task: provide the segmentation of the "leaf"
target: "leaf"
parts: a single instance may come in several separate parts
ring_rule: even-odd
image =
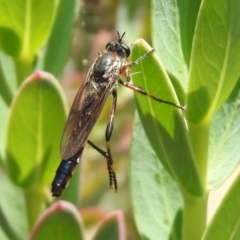
[[[27,207],[25,201],[23,191],[18,187],[14,185],[6,175],[5,173],[1,172],[0,175],[0,193],[1,191],[0,198],[0,223],[1,229],[9,239],[14,240],[23,240],[27,239],[29,229],[28,228],[28,221],[26,212]]]
[[[15,57],[20,55],[26,58],[35,53],[42,46],[48,35],[51,29],[52,25],[53,18],[55,13],[56,1],[54,0],[44,0],[38,1],[24,0],[20,1],[10,0],[6,1],[2,0],[0,2],[0,44],[3,50],[8,54]]]
[[[203,192],[204,192],[195,161],[189,141],[186,125],[182,111],[172,106],[154,101],[155,100],[141,96],[137,93],[135,94],[137,105],[137,109],[146,134],[156,154],[164,166],[170,172],[181,188],[182,188],[190,194],[196,196],[202,196]],[[169,79],[165,71],[161,65],[155,54],[153,54],[139,63],[134,69],[137,74],[133,74],[133,83],[137,86],[139,86],[148,92],[165,100],[178,103],[176,96]],[[132,59],[136,59],[151,49],[144,40],[140,40],[136,41],[132,50]]]
[[[16,85],[17,82],[15,73],[14,64],[12,58],[0,52],[0,86],[1,86],[0,90],[0,94],[5,103],[9,106],[13,97],[13,93],[15,93],[17,84]]]
[[[233,92],[227,101],[220,109],[216,114],[213,119],[210,132],[209,160],[208,165],[208,188],[211,190],[218,188],[229,176],[236,168],[239,163],[240,155],[239,147],[240,137],[240,124],[239,126],[240,118],[240,79]]]
[[[130,173],[130,182],[133,211],[138,230],[143,239],[153,240],[157,239],[166,240],[172,239],[173,240],[180,240],[182,223],[181,222],[181,210],[183,203],[182,196],[176,183],[164,168],[154,152],[149,142],[136,113],[135,125],[134,129],[131,150]]]
[[[76,9],[80,10],[79,9],[79,1],[75,0],[70,0],[66,1],[64,0],[60,0],[59,3],[55,20],[52,31],[46,46],[45,52],[43,57],[38,64],[43,65],[38,68],[51,73],[56,77],[60,76],[62,72],[68,56],[70,49],[71,42],[73,34],[73,24],[76,19],[77,13]]]
[[[63,240],[61,239],[68,240],[82,240],[83,238],[82,220],[80,218],[78,211],[75,206],[65,201],[58,201],[45,211],[41,217],[39,218],[30,235],[29,240],[39,240],[46,239]]]
[[[15,94],[17,84],[15,83],[17,82],[16,77],[14,70],[14,65],[12,59],[6,55],[0,52],[0,127],[1,125],[0,132],[0,165],[3,165],[3,162],[5,158],[4,153],[5,155],[6,137],[6,132],[7,118],[10,104],[12,100],[13,96],[14,92]]]
[[[3,100],[1,96],[0,97],[0,110],[1,108],[0,115],[0,148],[0,166],[3,165],[4,165],[5,154],[6,136],[6,135],[7,117],[9,108]]]
[[[190,66],[190,78],[187,103],[188,107],[187,116],[188,121],[189,121],[196,125],[201,124],[206,126],[210,124],[214,114],[227,98],[230,94],[236,83],[240,74],[240,63],[239,59],[240,53],[240,22],[239,18],[240,0],[235,0],[231,1],[225,0],[216,1],[212,0],[207,1],[203,1],[199,12],[193,44],[192,54]]]
[[[29,186],[35,183],[48,183],[53,177],[53,175],[59,162],[59,144],[64,123],[66,118],[65,107],[62,92],[56,80],[49,74],[42,72],[36,72],[22,84],[11,106],[7,132],[7,157],[8,171],[12,180],[17,184],[23,186]]]
[[[119,210],[118,210],[109,214],[104,218],[100,224],[99,228],[98,228],[97,232],[93,238],[95,240],[111,239],[116,240],[122,240],[126,239],[126,234],[125,223],[123,213]]]
[[[181,37],[184,56],[188,66],[190,61],[192,46],[193,36],[194,38],[195,27],[197,19],[199,8],[200,8],[201,0],[193,0],[195,1],[189,0],[184,0],[182,1],[178,1],[179,3],[180,24]]]
[[[153,31],[152,36],[153,43],[156,50],[156,53],[161,60],[165,68],[171,77],[174,86],[177,91],[179,96],[183,97],[184,93],[187,88],[188,74],[187,65],[186,65],[182,50],[181,41],[180,26],[179,22],[180,20],[177,2],[176,0],[153,0],[152,3],[152,27]]]
[[[231,187],[228,192],[225,196],[217,211],[214,216],[209,225],[204,235],[203,240],[210,240],[214,239],[223,240],[230,240],[237,239],[239,238],[240,230],[239,219],[240,221],[239,215],[240,217],[240,201],[239,203],[240,195],[240,175],[238,175],[238,176]]]

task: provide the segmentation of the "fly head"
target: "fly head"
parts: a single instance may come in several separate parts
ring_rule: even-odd
[[[120,38],[119,32],[117,32],[119,37],[119,40],[114,42],[109,42],[106,46],[107,53],[108,52],[116,52],[118,56],[122,58],[126,58],[129,57],[130,53],[131,52],[129,47],[126,44],[122,43],[122,39],[125,34],[125,31],[121,37]]]

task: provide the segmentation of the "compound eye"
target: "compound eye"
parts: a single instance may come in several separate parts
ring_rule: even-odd
[[[110,50],[110,51],[114,49],[115,45],[114,42],[110,42],[106,45],[105,49],[108,51]]]
[[[121,43],[121,46],[122,48],[125,52],[126,53],[126,57],[129,57],[130,53],[131,52],[129,47],[125,44]]]

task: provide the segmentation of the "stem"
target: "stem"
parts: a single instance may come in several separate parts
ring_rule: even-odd
[[[182,236],[184,240],[199,240],[201,239],[206,228],[207,212],[207,203],[208,199],[207,186],[207,175],[208,155],[209,133],[209,124],[206,123],[196,124],[189,123],[189,134],[198,169],[200,177],[205,188],[205,195],[201,198],[190,196],[183,194],[184,196],[183,222]]]
[[[203,185],[203,186],[207,187],[207,172],[208,156],[209,136],[209,124],[203,124],[195,125],[191,123],[189,123],[189,134],[191,141],[192,146],[197,164],[199,172]]]
[[[18,83],[19,86],[32,72],[33,66],[33,58],[32,56],[28,56],[26,57],[22,55],[21,57],[21,55],[17,58],[15,58],[15,65],[17,77]]]
[[[201,239],[206,228],[207,210],[207,204],[208,196],[207,196],[203,198],[194,198],[190,200],[186,200],[185,198],[183,213],[183,220],[182,239],[187,240],[199,240]]]
[[[26,208],[27,206],[28,223],[29,229],[33,229],[32,228],[40,214],[42,207],[43,204],[45,199],[44,195],[43,190],[42,188],[32,187],[28,189],[25,189],[24,194],[25,194]]]

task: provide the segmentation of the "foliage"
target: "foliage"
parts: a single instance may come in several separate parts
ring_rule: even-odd
[[[185,112],[136,94],[136,103],[137,109],[131,146],[130,177],[130,189],[132,201],[132,210],[138,231],[143,239],[195,239],[230,239],[238,235],[239,205],[239,175],[229,190],[208,227],[206,227],[207,205],[209,193],[220,186],[239,164],[240,155],[238,144],[240,136],[239,121],[240,94],[239,89],[240,24],[239,19],[240,0],[197,1],[183,0],[152,0],[151,8],[152,34],[153,45],[156,51],[133,68],[133,82],[150,93],[167,100],[188,106]],[[80,192],[78,171],[74,177],[60,202],[50,197],[49,186],[59,162],[59,144],[67,113],[65,94],[58,80],[62,78],[72,41],[73,28],[79,8],[79,0],[6,1],[0,0],[0,186],[0,239],[41,239],[45,238],[58,239],[86,239],[83,226],[90,222],[100,223],[92,235],[92,239],[126,239],[126,224],[122,211],[114,211],[108,214],[100,208],[92,209],[82,208],[79,213],[79,200]],[[136,39],[136,35],[132,29],[141,29],[141,36],[148,36],[149,27],[148,14],[142,14],[149,4],[148,0],[140,2],[136,1],[126,1],[124,7],[119,4],[117,28],[119,32],[127,31],[125,42]],[[135,60],[152,48],[142,39],[138,39],[133,45],[131,59]],[[91,169],[95,178],[99,175],[99,181],[94,180],[94,195],[91,204],[101,205],[100,195],[102,178],[97,166],[95,170]],[[123,187],[118,196],[107,195],[113,202],[122,201],[124,206],[128,199],[127,190]],[[124,118],[116,119],[116,124],[127,120],[124,114]],[[125,109],[131,105],[127,103],[120,108]],[[104,14],[105,25],[108,18]]]
[[[194,5],[191,1],[162,1],[154,0],[152,4],[152,34],[154,46],[156,53],[152,58],[141,62],[135,70],[142,73],[133,75],[133,82],[149,92],[178,104],[177,97],[182,105],[188,105],[185,113],[164,104],[159,104],[136,94],[137,106],[140,122],[137,117],[134,131],[131,155],[131,180],[132,198],[136,222],[143,239],[225,239],[237,238],[239,230],[239,204],[232,199],[239,199],[239,177],[236,179],[208,227],[206,227],[207,203],[209,193],[223,184],[239,163],[240,155],[238,144],[240,136],[240,131],[238,123],[240,119],[239,111],[240,103],[239,81],[240,67],[239,59],[240,53],[240,24],[238,17],[240,6],[240,1],[194,1]],[[142,40],[136,42],[132,52],[135,59],[151,49],[148,44]]]
[[[71,187],[66,190],[62,202],[50,197],[50,185],[60,160],[59,151],[59,145],[67,113],[67,103],[62,87],[58,81],[63,75],[64,67],[68,59],[73,37],[74,27],[79,11],[79,0],[69,0],[17,1],[11,0],[6,2],[0,0],[0,110],[0,183],[0,239],[41,239],[45,238],[58,239],[86,239],[84,234],[82,216],[86,219],[92,216],[90,221],[93,226],[101,222],[93,238],[98,239],[104,236],[114,236],[122,239],[126,234],[123,215],[122,211],[114,211],[109,214],[105,211],[82,209],[83,213],[79,213],[78,207],[80,191],[79,182],[79,169],[71,182]]]

